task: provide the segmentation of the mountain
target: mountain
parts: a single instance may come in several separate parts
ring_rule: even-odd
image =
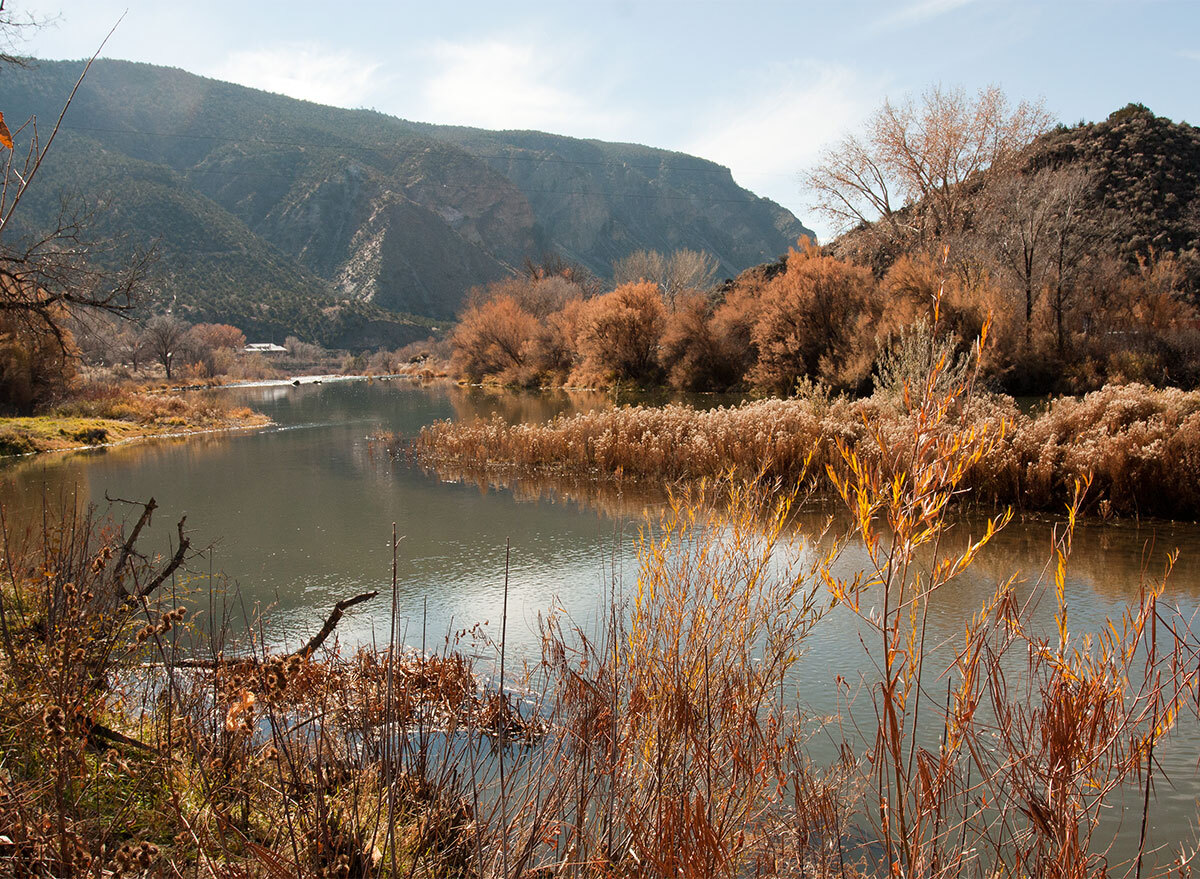
[[[525,260],[552,253],[579,263],[603,278],[614,260],[637,249],[710,251],[726,276],[775,256],[809,232],[789,211],[736,185],[728,169],[694,156],[635,145],[576,139],[537,132],[497,132],[410,122],[372,111],[331,108],[147,64],[102,60],[94,64],[70,107],[61,133],[23,212],[29,229],[52,220],[64,190],[95,207],[91,231],[98,237],[120,236],[126,247],[157,243],[164,295],[180,310],[199,319],[229,321],[257,336],[290,333],[358,348],[387,336],[426,334],[429,321],[453,318],[468,288],[518,272]],[[33,67],[0,72],[0,108],[10,122],[37,116],[43,138],[82,68],[78,62],[37,62]]]

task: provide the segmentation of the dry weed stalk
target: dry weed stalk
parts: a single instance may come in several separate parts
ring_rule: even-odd
[[[805,869],[835,856],[842,827],[841,788],[821,781],[804,761],[797,714],[786,682],[808,633],[824,612],[818,572],[830,563],[839,546],[821,552],[816,542],[792,543],[784,532],[795,494],[772,492],[765,483],[730,483],[720,494],[723,502],[715,507],[707,486],[672,500],[656,531],[642,534],[636,591],[625,611],[615,603],[601,636],[594,640],[552,616],[544,634],[545,663],[555,682],[555,794],[564,808],[543,861],[568,875],[730,876]]]

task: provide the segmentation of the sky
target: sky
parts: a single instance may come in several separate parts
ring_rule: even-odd
[[[884,99],[901,100],[936,84],[973,90],[998,84],[1012,100],[1040,100],[1063,123],[1100,119],[1133,100],[1169,118],[1200,124],[1200,0],[844,0],[773,2],[750,0],[591,0],[584,2],[345,0],[338,2],[255,0],[9,0],[4,9],[16,15],[30,14],[47,24],[28,31],[16,51],[50,60],[89,57],[116,24],[101,56],[160,64],[320,103],[371,108],[411,120],[492,128],[537,129],[574,136],[639,143],[701,155],[729,167],[738,183],[787,207],[824,239],[835,230],[813,208],[801,180],[826,145],[859,128]]]

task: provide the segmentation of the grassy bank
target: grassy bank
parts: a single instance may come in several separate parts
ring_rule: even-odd
[[[90,384],[78,389],[67,399],[37,416],[0,418],[0,455],[16,455],[110,444],[151,437],[186,433],[259,427],[270,423],[268,418],[245,407],[234,407],[210,400],[204,400],[175,394]]]
[[[1080,398],[1059,398],[1034,415],[1022,412],[1010,397],[980,394],[955,400],[945,420],[931,428],[918,408],[893,395],[854,400],[812,394],[788,399],[771,399],[705,411],[681,405],[627,407],[559,417],[543,424],[509,425],[498,419],[480,422],[440,422],[425,428],[413,444],[418,459],[431,467],[489,474],[540,473],[578,478],[673,481],[715,478],[727,473],[776,478],[787,484],[805,478],[827,487],[828,472],[844,468],[844,449],[872,462],[887,459],[892,474],[909,468],[916,435],[924,442],[965,430],[990,437],[981,459],[968,465],[961,488],[971,500],[1030,509],[1064,509],[1080,479],[1092,481],[1084,509],[1104,514],[1200,517],[1200,393],[1130,384],[1109,386]]]

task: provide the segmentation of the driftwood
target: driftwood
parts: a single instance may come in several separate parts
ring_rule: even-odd
[[[184,533],[184,525],[187,517],[183,515],[177,524],[179,543],[176,551],[170,562],[160,571],[158,575],[138,592],[136,598],[138,599],[147,597],[162,585],[183,563],[185,555],[191,544],[189,539]]]
[[[143,511],[127,539],[123,545],[111,572],[110,577],[117,587],[121,600],[127,604],[135,604],[138,600],[149,596],[180,568],[192,543],[183,531],[187,516],[182,516],[177,525],[179,542],[175,553],[169,562],[151,581],[134,593],[129,592],[120,580],[130,559],[136,554],[135,546],[143,529],[149,524],[153,514],[158,506],[155,498],[151,497],[145,504],[118,498],[105,498],[111,502],[138,504],[143,507]]]
[[[124,544],[110,575],[114,582],[118,582],[126,564],[134,553],[134,548],[142,530],[149,523],[153,513],[157,507],[156,499],[152,497],[143,505],[143,511],[129,537]],[[110,498],[105,498],[111,502],[116,501],[127,503],[139,503]]]
[[[319,648],[335,629],[347,609],[378,596],[378,590],[373,590],[336,603],[322,627],[308,642],[305,646],[281,657],[285,660],[295,657],[308,658]],[[227,661],[221,660],[178,660],[168,664],[174,667],[181,668],[215,669],[223,666],[236,664],[257,665],[259,661],[252,656]],[[147,668],[164,666],[169,663],[156,662],[143,664],[139,667]]]
[[[295,656],[307,658],[316,651],[334,630],[346,610],[358,604],[374,598],[378,595],[377,589],[340,601],[334,607],[325,623],[315,636],[302,648],[284,657],[286,659]]]
[[[100,750],[107,745],[122,745],[153,753],[160,753],[157,748],[123,734],[104,725],[97,723],[91,725],[88,730],[88,743]]]

